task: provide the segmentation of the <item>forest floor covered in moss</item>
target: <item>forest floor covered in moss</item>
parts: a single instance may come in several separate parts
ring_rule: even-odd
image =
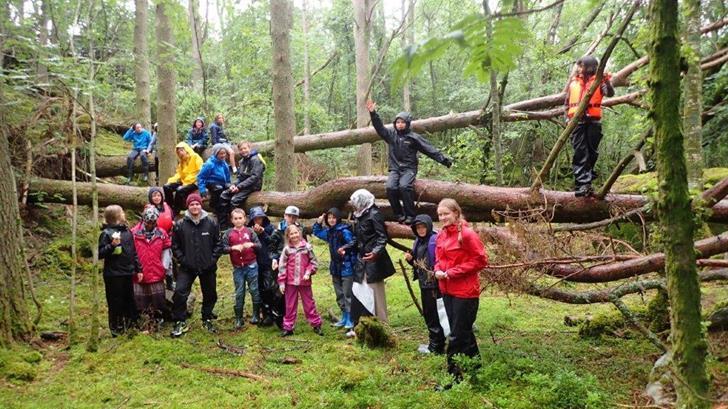
[[[564,316],[582,317],[613,313],[612,305],[573,306],[527,296],[509,295],[485,290],[475,326],[484,365],[475,375],[446,392],[435,392],[435,385],[449,383],[443,356],[417,354],[417,345],[426,342],[426,328],[409,296],[401,272],[386,281],[391,325],[398,341],[395,348],[372,351],[327,325],[323,337],[316,336],[300,314],[294,337],[281,338],[277,329],[247,326],[241,331],[233,331],[233,284],[228,257],[221,259],[218,275],[218,334],[210,334],[202,328],[198,311],[192,319],[190,332],[180,339],[169,338],[170,324],[155,333],[137,333],[112,339],[105,324],[103,289],[98,293],[102,300],[102,337],[98,353],[85,352],[91,308],[89,265],[82,263],[79,272],[77,315],[81,342],[69,348],[65,342],[36,342],[33,346],[0,352],[0,408],[244,407],[249,408],[330,407],[353,408],[466,408],[483,407],[506,408],[589,408],[634,407],[648,403],[642,393],[652,365],[661,353],[635,331],[614,328],[597,337],[581,338],[578,328],[564,326]],[[68,240],[45,241],[36,237],[35,288],[44,308],[40,331],[66,330],[69,284],[67,267],[71,259],[61,257]],[[313,242],[322,267],[314,279],[314,293],[319,311],[325,316],[336,307],[327,267],[328,251],[322,241]],[[716,398],[728,383],[728,334],[710,336],[710,348],[714,355],[709,362]],[[51,207],[39,221],[43,236],[62,237],[63,207]],[[726,298],[725,290],[710,286],[706,288],[706,303],[713,303]],[[636,309],[646,306],[652,294],[627,298],[627,302]],[[92,233],[82,227],[80,255],[87,255],[84,242]],[[255,380],[240,374],[256,374]],[[249,297],[245,312],[251,311]],[[401,253],[390,250],[398,259]]]

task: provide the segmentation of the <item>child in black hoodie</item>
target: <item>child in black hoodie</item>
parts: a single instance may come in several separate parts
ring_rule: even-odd
[[[137,256],[132,233],[128,228],[126,219],[123,209],[117,205],[110,205],[105,208],[104,213],[105,224],[99,239],[99,258],[104,260],[103,275],[105,286],[105,291],[108,307],[108,318],[109,326],[112,336],[116,337],[135,325],[138,319],[138,314],[134,299],[132,278],[135,274],[140,282],[143,278],[141,265]]]
[[[405,253],[405,260],[414,267],[414,279],[418,281],[421,293],[423,313],[429,336],[429,345],[420,345],[419,352],[424,353],[432,353],[443,354],[445,345],[445,334],[440,322],[437,307],[437,299],[442,297],[438,285],[431,272],[435,264],[435,245],[437,234],[433,229],[433,223],[430,216],[421,214],[416,216],[411,226],[416,238],[414,242],[412,252]]]

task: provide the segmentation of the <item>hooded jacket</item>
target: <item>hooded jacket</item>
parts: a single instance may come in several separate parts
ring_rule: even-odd
[[[102,229],[99,239],[99,258],[104,260],[103,275],[106,277],[113,277],[130,276],[143,271],[136,251],[132,234],[126,225],[105,225]],[[120,243],[117,247],[112,244],[112,235],[117,232],[120,233]],[[122,250],[115,250],[120,247]]]
[[[439,232],[436,242],[436,258],[435,271],[445,271],[448,277],[438,281],[440,290],[443,294],[461,298],[478,298],[480,294],[479,272],[488,265],[488,257],[484,247],[478,235],[473,230],[469,228],[467,222],[461,221],[461,227],[462,243],[458,239],[458,225],[448,225]]]
[[[408,112],[400,112],[395,118],[394,123],[399,119],[403,119],[406,124],[406,128],[402,131],[397,131],[395,126],[391,129],[385,127],[381,119],[376,111],[370,113],[372,124],[380,137],[388,144],[388,169],[391,171],[405,171],[410,170],[416,173],[418,169],[418,153],[421,152],[439,163],[449,167],[452,163],[449,159],[444,156],[438,149],[432,146],[424,137],[410,130],[411,116]]]
[[[209,184],[218,185],[225,189],[229,185],[231,176],[228,161],[218,159],[217,155],[220,151],[225,150],[225,146],[221,144],[218,144],[213,146],[211,155],[203,165],[197,176],[197,183],[200,194],[203,196],[207,194],[207,185]]]
[[[174,217],[174,213],[170,206],[165,202],[165,197],[164,192],[162,188],[155,186],[149,187],[148,196],[148,206],[154,206],[159,212],[159,217],[157,221],[157,227],[163,230],[168,234],[170,233],[173,225]],[[162,200],[161,205],[154,205],[152,202],[152,194],[156,192],[161,193]]]
[[[297,246],[289,245],[285,246],[281,254],[279,265],[278,283],[282,284],[300,286],[312,286],[311,277],[317,270],[317,260],[312,246],[304,240],[301,240]],[[308,279],[304,278],[305,275],[309,275]]]
[[[183,148],[187,154],[187,158],[183,160],[179,160],[176,169],[176,173],[168,179],[167,183],[180,183],[183,185],[189,185],[197,183],[197,176],[203,164],[203,160],[191,147],[187,142],[181,142],[176,145],[176,148]]]
[[[244,157],[239,161],[237,175],[237,181],[236,185],[239,190],[258,191],[262,190],[263,176],[265,169],[265,165],[261,159],[257,151],[253,150],[247,157]]]
[[[253,227],[255,218],[262,217],[263,221],[262,226],[264,230],[260,233],[256,233],[261,244],[261,249],[256,252],[258,267],[259,265],[259,271],[266,271],[270,270],[272,261],[270,251],[271,236],[273,235],[275,229],[263,209],[264,208],[258,206],[250,209],[248,227]]]
[[[190,146],[199,145],[203,147],[207,147],[208,141],[208,137],[204,119],[199,117],[193,121],[192,126],[188,132],[187,141]],[[194,124],[198,120],[202,121],[203,127],[199,131],[194,128]]]
[[[384,223],[384,219],[376,205],[372,205],[365,210],[357,217],[357,221],[354,229],[354,238],[351,243],[345,246],[345,249],[353,249],[357,257],[356,264],[354,268],[354,281],[361,283],[366,272],[366,278],[368,283],[379,282],[394,274],[395,271],[394,266],[386,249],[386,244],[388,237]],[[366,253],[374,253],[375,257],[372,261],[362,261],[361,259]]]
[[[422,214],[416,216],[414,221],[411,225],[412,230],[416,238],[413,244],[412,252],[413,260],[410,264],[414,266],[414,279],[418,281],[420,288],[427,289],[436,288],[438,285],[434,278],[430,276],[427,272],[418,267],[416,263],[423,260],[428,270],[432,271],[434,267],[435,263],[436,242],[438,234],[433,229],[433,224],[431,216]],[[420,237],[417,233],[417,224],[425,224],[427,231],[425,237]]]
[[[213,145],[220,143],[229,143],[224,131],[223,126],[219,125],[217,121],[213,121],[213,122],[210,126],[210,138]]]
[[[204,273],[217,270],[216,263],[222,253],[219,230],[217,223],[209,217],[207,211],[201,210],[201,216],[196,222],[187,210],[184,217],[176,222],[173,229],[172,242],[172,251],[181,268],[190,272]]]
[[[152,141],[152,137],[148,130],[144,129],[138,133],[132,127],[127,130],[123,136],[123,140],[132,142],[132,148],[136,150],[145,150],[149,149]]]
[[[328,243],[330,255],[330,261],[329,270],[332,276],[348,277],[353,274],[353,268],[356,258],[353,250],[348,250],[343,257],[338,254],[337,250],[342,247],[350,243],[353,239],[353,235],[350,224],[342,222],[341,213],[338,208],[333,207],[324,216],[326,225],[324,226],[318,223],[313,224],[313,234],[320,239]],[[336,223],[333,227],[328,225],[328,218],[332,213],[336,219]]]
[[[134,282],[145,284],[149,284],[159,282],[165,279],[165,268],[162,262],[162,254],[164,250],[171,247],[171,239],[165,231],[157,227],[148,235],[142,223],[131,230],[134,240],[134,245],[143,270],[143,277],[140,282],[134,276]]]

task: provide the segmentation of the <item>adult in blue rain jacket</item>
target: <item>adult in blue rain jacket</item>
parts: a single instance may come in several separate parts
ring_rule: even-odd
[[[229,188],[231,180],[231,175],[227,160],[227,151],[223,144],[215,144],[212,149],[211,155],[203,165],[197,176],[197,183],[200,194],[203,198],[209,196],[210,202],[210,207],[215,212],[219,224],[222,219],[227,217],[224,209],[221,203],[220,196],[225,190]]]
[[[143,176],[145,182],[148,181],[148,170],[149,164],[147,156],[153,146],[153,140],[151,135],[148,130],[144,129],[141,123],[136,123],[131,127],[129,128],[123,136],[123,140],[132,142],[132,148],[129,153],[127,159],[128,180],[127,184],[131,183],[134,173],[134,163],[137,157],[141,159]]]

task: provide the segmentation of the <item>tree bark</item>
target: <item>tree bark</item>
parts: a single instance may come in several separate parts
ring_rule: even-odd
[[[202,94],[203,92],[204,79],[203,66],[201,51],[202,46],[201,35],[199,24],[200,19],[198,13],[199,4],[197,0],[188,0],[188,20],[191,33],[191,51],[193,62],[192,74],[193,88],[196,92]]]
[[[368,125],[370,118],[369,112],[366,108],[367,89],[369,84],[369,22],[370,0],[352,0],[354,12],[354,33],[356,69],[356,122],[358,128],[362,128]],[[357,174],[361,176],[372,174],[372,148],[371,144],[367,142],[362,144],[359,148],[357,159]]]
[[[94,238],[91,243],[92,257],[91,284],[91,318],[89,338],[86,345],[86,350],[90,352],[96,352],[98,349],[99,335],[99,298],[98,294],[99,270],[98,239],[98,234],[92,234]],[[98,206],[98,193],[96,173],[96,164],[95,155],[88,155],[89,161],[89,171],[91,175],[91,187],[92,195],[91,199],[92,211],[92,230],[94,233],[99,230],[98,215],[99,211]],[[88,103],[90,127],[89,152],[95,152],[96,140],[96,119],[93,87],[89,90]],[[89,81],[93,84],[95,81],[95,69],[93,57],[89,66]],[[89,40],[91,55],[93,56],[94,42],[93,37]]]
[[[39,48],[37,65],[36,69],[37,79],[37,83],[44,88],[49,86],[48,68],[46,64],[48,40],[49,35],[47,26],[48,20],[48,0],[41,0],[41,6],[40,13],[38,13],[38,31],[39,35],[38,38],[40,47]]]
[[[309,32],[308,21],[308,0],[303,0],[302,7],[302,21],[303,39],[304,51],[303,49],[304,65],[303,94],[304,127],[303,134],[307,136],[310,132],[310,114],[309,110],[310,100],[310,82],[311,78],[310,67],[310,59],[308,42],[309,40],[308,36]]]
[[[137,120],[142,123],[144,127],[151,130],[150,80],[147,35],[148,0],[135,0],[135,17],[134,40],[134,60],[136,108]]]
[[[296,182],[293,138],[295,134],[295,125],[293,91],[294,91],[290,59],[290,33],[292,26],[292,4],[290,0],[271,0],[271,22],[270,26],[273,52],[272,73],[273,81],[272,88],[275,124],[275,189],[283,191],[295,191]]]
[[[687,63],[687,71],[684,76],[683,91],[683,127],[685,134],[684,145],[686,157],[688,184],[689,189],[702,190],[703,155],[702,148],[702,84],[702,71],[700,67],[700,45],[701,41],[700,24],[700,13],[701,9],[700,0],[685,0],[683,4],[684,16],[684,42],[683,49],[685,53],[684,58]]]
[[[414,25],[415,9],[415,0],[402,0],[402,18],[407,20],[405,39],[407,47],[411,47],[414,45],[415,29]],[[403,106],[405,111],[411,112],[412,108],[411,97],[412,83],[411,79],[407,79],[403,86]]]
[[[162,184],[175,173],[177,160],[174,148],[177,142],[176,117],[176,95],[175,46],[168,14],[166,0],[159,0],[156,7],[156,24],[158,64],[157,68],[158,86],[158,120],[159,126],[157,146],[157,152],[159,160],[159,178]]]
[[[708,408],[710,404],[707,395],[709,387],[705,366],[707,346],[701,325],[700,287],[695,265],[696,254],[693,250],[693,238],[695,227],[688,188],[679,103],[680,99],[680,47],[678,39],[678,0],[652,1],[649,8],[650,34],[650,72],[651,116],[655,132],[655,147],[659,190],[656,208],[662,230],[665,252],[665,268],[670,307],[673,365],[678,379],[675,383],[677,395],[676,408]]]
[[[491,120],[490,127],[495,159],[494,162],[494,169],[496,177],[496,185],[503,185],[502,149],[501,132],[501,101],[498,86],[498,73],[491,65],[490,70],[490,92],[489,96],[490,102]],[[486,38],[488,42],[492,42],[493,32],[493,14],[488,5],[488,1],[483,1],[483,5],[486,22]]]
[[[609,194],[603,201],[576,199],[572,192],[542,190],[539,200],[533,200],[529,188],[511,188],[448,182],[418,178],[415,184],[415,190],[423,212],[434,212],[434,204],[447,197],[455,199],[463,208],[468,220],[474,222],[501,219],[492,211],[507,211],[511,214],[521,211],[533,212],[541,208],[544,219],[557,223],[567,222],[584,223],[608,219],[615,213],[639,209],[648,203],[648,198],[638,195]],[[304,192],[282,192],[266,191],[253,193],[248,200],[246,208],[256,204],[266,204],[271,214],[281,214],[289,204],[300,207],[302,217],[319,217],[322,208],[345,206],[352,192],[361,188],[369,189],[377,198],[386,199],[385,185],[386,177],[380,176],[352,177],[336,179]],[[98,185],[100,205],[116,204],[131,208],[142,208],[147,201],[147,188],[106,184]],[[45,193],[43,200],[47,202],[69,203],[71,190],[70,181],[36,178],[31,181],[30,193]],[[708,220],[718,223],[728,223],[728,200],[724,200],[713,206]],[[91,204],[91,183],[78,183],[79,204]],[[652,215],[646,212],[644,220],[652,220]]]
[[[22,240],[13,239],[23,236],[22,227],[20,220],[15,175],[13,171],[7,133],[7,127],[0,127],[0,206],[4,209],[0,213],[0,234],[5,238],[0,245],[0,346],[7,347],[16,342],[27,340],[33,331],[25,298],[25,292],[23,280],[24,270],[23,250],[21,246]],[[0,15],[0,55],[4,50],[5,34],[9,16],[5,15]],[[5,79],[0,75],[0,104],[6,104],[3,91]],[[6,109],[0,109],[0,123],[7,123],[5,117]],[[7,9],[3,7],[0,12],[4,14]]]

